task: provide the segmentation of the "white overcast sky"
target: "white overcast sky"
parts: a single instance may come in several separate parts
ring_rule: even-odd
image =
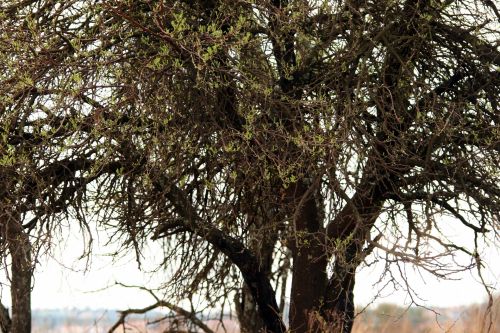
[[[53,247],[53,258],[41,258],[36,272],[34,288],[32,296],[32,305],[34,309],[74,308],[123,309],[129,307],[142,307],[153,303],[151,296],[136,290],[128,290],[118,287],[103,289],[117,281],[129,284],[155,286],[162,281],[161,273],[152,278],[139,270],[133,255],[114,263],[107,254],[113,249],[103,247],[98,238],[95,239],[94,252],[89,271],[84,270],[86,261],[77,259],[82,255],[81,243],[75,233],[72,238],[67,239],[65,244]],[[408,266],[407,275],[413,288],[420,296],[422,305],[433,306],[452,306],[483,302],[486,297],[485,289],[479,282],[476,272],[465,272],[457,277],[458,281],[440,281],[425,273],[415,271]],[[383,261],[379,264],[361,269],[356,277],[355,300],[357,305],[365,305],[373,301],[380,289],[380,285],[374,286],[378,280],[383,269]],[[490,264],[484,272],[489,282],[500,288],[500,265],[494,263],[500,254],[498,248],[490,248],[484,256]],[[374,303],[389,302],[405,305],[409,303],[410,299],[404,290],[394,291],[389,287],[381,293]],[[2,286],[0,295],[3,303],[10,306],[8,286],[4,273],[1,277]],[[152,248],[146,255],[155,262],[162,259],[153,257],[155,253],[160,253],[159,249]]]

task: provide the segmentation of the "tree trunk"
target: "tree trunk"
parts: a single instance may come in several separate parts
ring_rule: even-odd
[[[4,333],[8,333],[11,332],[11,321],[8,310],[0,301],[0,332]]]
[[[316,189],[308,188],[301,182],[295,188],[295,197],[301,202],[296,202],[298,205],[295,222],[295,239],[291,239],[291,247],[293,261],[292,272],[293,275],[292,280],[290,314],[290,331],[296,333],[305,333],[314,329],[314,315],[320,308],[322,301],[327,277],[326,273],[327,259],[324,243],[324,231],[322,225],[321,207],[318,207],[318,201],[316,199]]]
[[[259,269],[272,279],[273,254],[278,237],[278,232],[268,232],[269,229],[264,228],[274,224],[270,219],[275,217],[269,204],[264,204],[260,209],[254,208],[249,210],[247,217],[248,229],[250,241],[248,246],[252,253],[254,253],[259,262]],[[252,296],[250,287],[244,282],[241,289],[235,296],[235,305],[241,332],[244,333],[250,333],[265,332],[265,324],[260,315],[256,300]],[[280,315],[282,311],[280,307]]]
[[[296,333],[304,333],[309,332],[314,329],[316,321],[315,315],[320,308],[322,301],[324,288],[326,281],[326,256],[318,251],[318,246],[314,245],[309,248],[303,248],[298,250],[293,256],[293,264],[292,273],[293,271],[291,294],[290,317],[290,331]]]
[[[193,207],[183,191],[174,185],[171,185],[169,190],[165,195],[174,206],[178,213],[184,220],[184,226],[192,231],[203,235],[204,239],[218,249],[224,254],[237,266],[257,305],[260,316],[265,324],[268,331],[275,333],[282,333],[286,331],[286,327],[279,312],[279,308],[276,299],[276,295],[267,272],[261,270],[261,266],[258,258],[237,239],[230,236],[218,229],[208,225],[198,216],[195,208]],[[162,189],[162,184],[158,184],[159,188]]]
[[[32,276],[31,247],[28,236],[23,230],[20,220],[14,215],[4,217],[4,222],[6,219],[5,233],[7,244],[11,258],[11,287],[12,313],[10,331],[12,333],[31,333],[31,280]]]
[[[240,325],[240,329],[242,333],[252,333],[263,332],[265,326],[263,321],[259,313],[256,302],[252,296],[251,292],[249,288],[246,284],[243,284],[240,292],[235,297],[235,302],[238,321]]]
[[[353,291],[355,283],[355,272],[359,261],[357,257],[360,248],[355,242],[347,245],[343,253],[336,254],[335,262],[332,275],[328,282],[325,294],[324,305],[321,310],[321,314],[324,320],[321,332],[350,333],[352,329],[355,314],[354,297]]]

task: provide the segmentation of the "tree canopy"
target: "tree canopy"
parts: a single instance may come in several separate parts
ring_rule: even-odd
[[[350,332],[354,316],[353,290],[356,270],[374,248],[386,253],[385,259],[415,263],[440,277],[475,265],[480,270],[482,239],[498,244],[500,200],[499,173],[500,132],[498,107],[500,92],[499,13],[493,2],[476,0],[434,1],[427,0],[342,1],[272,0],[246,1],[26,0],[0,3],[0,128],[1,254],[11,254],[13,270],[18,245],[27,254],[38,246],[62,218],[70,217],[85,228],[91,219],[115,232],[111,239],[140,255],[143,244],[151,238],[163,243],[165,265],[176,269],[165,285],[165,294],[175,300],[199,298],[214,308],[232,304],[244,331],[295,332],[323,331]],[[454,228],[470,235],[471,243],[461,244],[450,239],[442,225],[444,216],[452,217]],[[445,257],[463,252],[473,260],[473,265],[449,267]],[[282,317],[289,297],[289,323]],[[24,271],[30,259],[22,256]]]

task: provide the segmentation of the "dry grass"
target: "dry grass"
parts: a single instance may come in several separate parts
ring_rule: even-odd
[[[353,333],[440,333],[444,332],[448,333],[500,333],[500,297],[496,297],[494,304],[491,310],[491,317],[484,319],[486,305],[477,305],[466,307],[438,309],[436,314],[430,311],[419,308],[406,309],[388,304],[382,304],[375,309],[370,311],[366,311],[358,316],[355,322]]]
[[[373,309],[366,310],[357,317],[354,326],[353,333],[473,333],[488,333],[488,321],[484,322],[485,305],[477,305],[465,307],[445,308],[435,310],[441,315],[437,315],[430,311],[420,308],[413,308],[407,309],[391,304],[382,304]],[[54,327],[46,327],[40,323],[33,328],[34,333],[50,332],[55,333],[73,333],[106,332],[113,322],[105,320],[100,322],[90,318],[89,324],[69,324],[75,320],[68,319],[65,325]],[[128,321],[126,332],[135,333],[155,333],[168,332],[168,324],[166,323],[150,327],[145,319],[136,318]],[[206,324],[217,333],[240,333],[237,322],[233,319],[226,319],[223,327],[217,320],[210,321]],[[489,333],[500,333],[500,295],[495,300],[491,313],[492,324]]]

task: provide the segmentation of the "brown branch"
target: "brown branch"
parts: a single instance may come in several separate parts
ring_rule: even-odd
[[[187,228],[193,233],[200,236],[227,256],[239,269],[245,281],[250,288],[253,297],[258,305],[260,314],[268,330],[275,333],[281,333],[286,331],[286,327],[280,316],[274,290],[266,273],[260,269],[259,260],[237,239],[223,232],[206,221],[201,218],[197,213],[195,207],[189,202],[188,197],[181,189],[174,184],[170,184],[169,189],[165,194],[168,200],[173,204],[178,215],[182,217],[186,228]],[[158,184],[161,194],[164,186]]]
[[[500,53],[495,46],[491,45],[487,42],[473,35],[467,30],[456,26],[452,26],[435,21],[431,23],[431,27],[433,27],[435,32],[440,33],[451,42],[454,42],[466,47],[470,46],[471,50],[482,62],[496,64],[494,65],[500,66]]]
[[[125,325],[125,321],[127,317],[132,314],[144,314],[150,311],[160,307],[164,307],[168,308],[176,313],[181,316],[187,319],[200,328],[206,333],[215,333],[208,326],[193,313],[169,302],[162,300],[160,300],[155,303],[149,306],[143,308],[135,309],[131,308],[126,310],[120,311],[120,318],[115,323],[108,331],[108,333],[113,333],[120,325]]]
[[[477,233],[486,233],[490,231],[483,226],[479,227],[474,225],[467,221],[465,217],[458,211],[447,202],[444,200],[436,197],[431,193],[423,192],[419,191],[408,194],[391,194],[387,196],[389,198],[401,203],[406,204],[409,202],[419,200],[429,200],[435,204],[441,207],[450,213],[463,224]]]

